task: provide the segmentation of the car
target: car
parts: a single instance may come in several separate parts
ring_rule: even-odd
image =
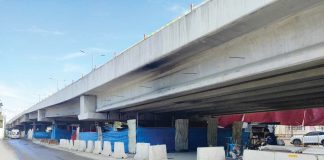
[[[304,135],[293,136],[290,140],[290,143],[296,146],[312,144],[316,145],[320,144],[324,146],[324,132],[322,131],[313,131],[315,132],[310,132]]]
[[[18,129],[14,129],[10,131],[9,132],[9,138],[14,139],[19,139],[20,137],[20,133]]]

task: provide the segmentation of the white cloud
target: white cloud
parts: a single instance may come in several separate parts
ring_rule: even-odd
[[[52,30],[39,27],[35,25],[31,27],[31,28],[19,30],[17,31],[21,31],[28,32],[38,34],[45,36],[46,35],[54,35],[58,36],[66,34],[65,33],[61,31],[57,30]]]

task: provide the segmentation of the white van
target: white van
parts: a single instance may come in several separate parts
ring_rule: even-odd
[[[18,129],[14,129],[10,131],[9,134],[9,138],[15,139],[19,139],[20,137],[20,133]]]

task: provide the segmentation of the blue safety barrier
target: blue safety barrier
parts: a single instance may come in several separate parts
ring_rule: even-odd
[[[194,151],[198,150],[197,149],[197,147],[206,147],[208,146],[207,141],[207,128],[189,128],[188,136],[188,140],[189,150]]]
[[[51,133],[47,132],[34,132],[33,134],[33,138],[38,139],[50,139],[51,137]]]
[[[151,145],[166,144],[168,153],[169,152],[174,152],[175,150],[175,128],[137,128],[137,142],[150,143]]]
[[[71,139],[71,133],[72,135],[71,131],[66,130],[55,127],[54,126],[51,134],[51,139],[57,139],[55,140],[64,139]]]
[[[79,139],[82,140],[89,141],[89,140],[93,141],[97,141],[98,139],[98,133],[96,132],[80,132],[79,135]]]
[[[110,141],[112,146],[112,151],[114,148],[114,142],[124,142],[125,152],[128,152],[128,129],[124,129],[126,130],[118,131],[114,131],[104,132],[103,135],[103,141]]]

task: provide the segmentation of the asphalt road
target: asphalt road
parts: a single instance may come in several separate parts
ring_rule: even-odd
[[[92,160],[90,159],[78,156],[75,154],[68,152],[58,150],[49,148],[39,145],[33,143],[29,141],[18,139],[10,139],[6,140],[0,140],[0,160]]]

